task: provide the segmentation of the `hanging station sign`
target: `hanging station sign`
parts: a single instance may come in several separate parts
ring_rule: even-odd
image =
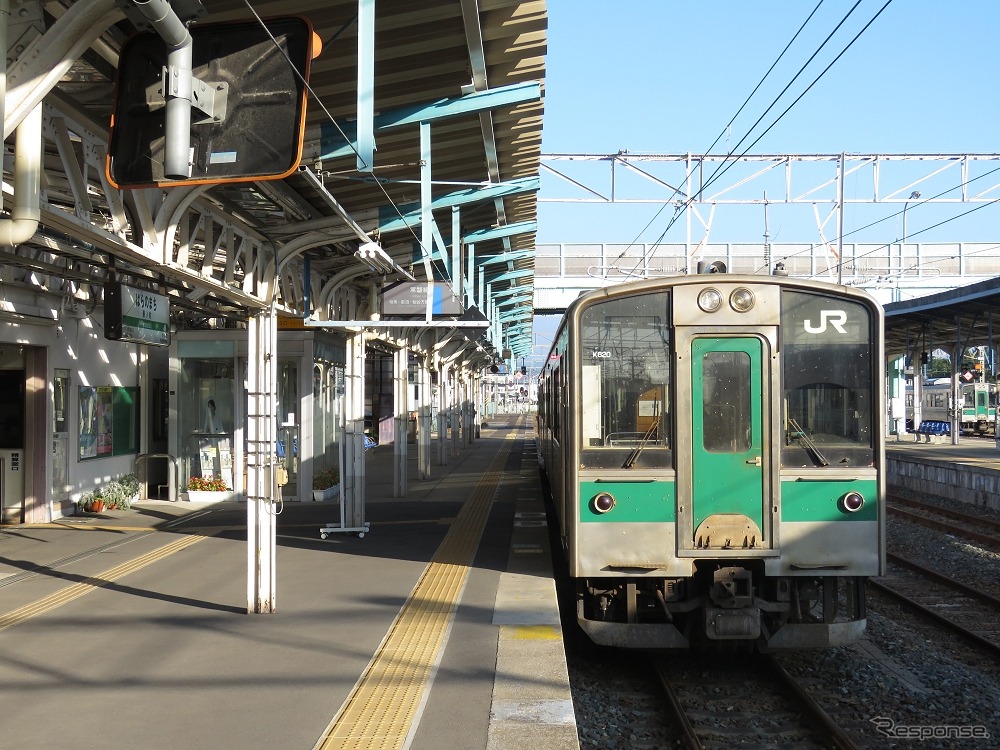
[[[428,287],[430,286],[432,296],[431,307],[433,317],[461,315],[464,311],[462,299],[455,295],[448,282],[436,281],[429,285],[427,282],[407,282],[385,287],[382,294],[382,312],[385,317],[408,316],[425,316],[428,305]]]
[[[169,315],[170,309],[167,296],[127,286],[119,282],[108,282],[104,284],[105,338],[109,340],[129,342],[157,346],[167,346],[170,342]]]

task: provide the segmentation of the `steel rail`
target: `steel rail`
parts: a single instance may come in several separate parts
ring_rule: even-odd
[[[933,621],[937,624],[960,635],[986,651],[996,659],[1000,659],[1000,644],[994,642],[975,633],[956,623],[914,600],[905,594],[885,584],[869,579],[867,584],[879,592],[897,600]]]

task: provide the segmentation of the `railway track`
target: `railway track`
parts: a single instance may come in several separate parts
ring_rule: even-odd
[[[891,566],[888,575],[880,580],[868,580],[873,589],[898,601],[939,625],[959,635],[996,659],[1000,658],[1000,599],[944,574],[925,567],[914,561],[892,553],[886,553]]]
[[[845,750],[859,747],[792,676],[772,657],[738,657],[739,660],[660,659],[654,665],[659,682],[666,692],[670,710],[683,736],[684,745],[691,750],[704,748],[753,747],[838,748]]]
[[[936,505],[895,495],[887,495],[890,512],[896,516],[930,528],[947,532],[995,548],[1000,548],[1000,522],[980,516],[976,516]]]

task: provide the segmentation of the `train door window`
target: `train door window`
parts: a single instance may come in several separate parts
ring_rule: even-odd
[[[669,292],[659,292],[645,295],[615,298],[595,304],[583,311],[580,332],[579,404],[581,423],[581,461],[584,467],[597,468],[636,467],[669,467],[671,463],[672,428],[669,401],[671,391],[670,370]]]
[[[705,353],[702,363],[703,391],[703,439],[705,451],[713,452],[742,453],[750,449],[752,407],[751,400],[751,362],[747,352],[732,351]]]
[[[871,313],[864,305],[838,297],[787,291],[782,294],[781,322],[784,440],[781,463],[786,466],[826,467],[871,466],[874,462],[874,437],[882,415],[875,413],[875,388],[883,387],[877,382],[875,364],[880,353],[873,352],[873,326]]]

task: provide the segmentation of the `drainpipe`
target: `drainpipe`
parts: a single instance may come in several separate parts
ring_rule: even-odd
[[[190,132],[193,78],[192,71],[192,56],[193,42],[186,25],[180,19],[166,0],[134,0],[135,6],[168,47],[167,68],[165,91],[166,105],[164,177],[170,180],[184,180],[190,177]]]
[[[28,241],[35,234],[40,218],[39,200],[42,147],[42,106],[39,102],[17,127],[14,160],[14,203],[10,219],[0,220],[0,246],[14,246]],[[7,67],[7,34],[9,23],[9,0],[0,0],[0,122],[4,120],[5,111]],[[0,208],[3,199],[0,191]]]
[[[13,246],[27,242],[35,233],[40,219],[40,204],[39,200],[42,145],[42,105],[38,103],[17,127],[14,158],[14,204],[10,219],[0,220],[0,246]]]

